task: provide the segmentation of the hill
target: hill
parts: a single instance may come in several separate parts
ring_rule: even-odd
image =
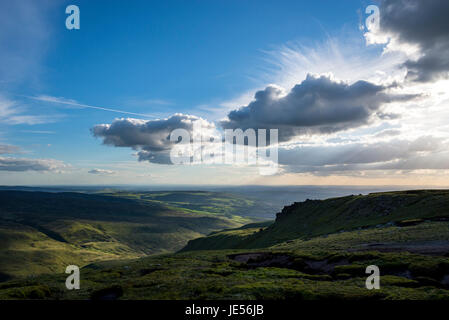
[[[404,227],[394,226],[344,232],[305,240],[297,239],[267,248],[222,250],[194,251],[145,257],[136,259],[95,262],[81,269],[81,290],[64,290],[66,274],[59,272],[26,279],[13,280],[0,283],[0,299],[174,299],[231,299],[291,299],[295,300],[326,299],[361,300],[430,299],[449,300],[449,221],[433,221]],[[381,290],[366,290],[365,285],[365,267],[373,264],[379,266],[381,273]],[[391,247],[381,247],[377,245],[382,243]]]
[[[254,217],[244,217],[234,214],[252,206],[251,202],[240,197],[233,198],[230,194],[191,192],[89,194],[69,192],[56,193],[15,191],[0,191],[0,262],[0,281],[14,277],[61,271],[63,267],[70,264],[85,265],[94,261],[103,260],[134,258],[157,253],[172,252],[180,249],[191,239],[206,235],[213,231],[241,226],[242,224],[254,221]]]
[[[277,216],[275,222],[258,222],[211,232],[208,236],[190,242],[181,252],[105,261],[98,261],[85,265],[81,270],[81,289],[69,291],[64,288],[66,274],[59,270],[32,277],[14,279],[0,283],[0,299],[253,299],[291,299],[298,300],[323,299],[368,300],[424,300],[449,300],[449,247],[448,190],[420,190],[415,191],[377,193],[364,196],[352,196],[328,199],[321,201],[310,200],[285,207]],[[371,264],[381,268],[380,290],[367,290],[365,286],[366,275],[365,270]],[[58,244],[68,239],[64,233],[47,235],[60,238]],[[129,219],[142,219],[135,217],[144,213],[136,208],[135,215],[131,214]],[[45,225],[42,232],[57,231]],[[47,241],[37,240],[36,244],[46,245]],[[124,201],[122,195],[116,200]],[[7,239],[16,239],[8,234]],[[114,216],[113,212],[103,214]]]
[[[427,220],[449,220],[449,190],[415,190],[409,191],[371,193],[367,195],[354,195],[323,200],[307,200],[303,202],[297,202],[289,206],[284,207],[282,211],[276,215],[276,219],[273,224],[265,228],[243,228],[214,233],[207,237],[191,240],[182,251],[213,249],[248,248],[258,248],[267,247],[293,239],[308,239],[313,237],[352,230],[376,227],[418,223]]]

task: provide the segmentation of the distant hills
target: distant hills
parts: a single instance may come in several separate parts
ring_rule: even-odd
[[[253,202],[245,198],[223,193],[195,192],[184,191],[174,192],[144,192],[140,193],[124,192],[97,194],[66,192],[57,193],[17,191],[0,191],[0,278],[0,279],[59,271],[69,264],[85,265],[94,261],[103,260],[134,258],[157,253],[172,252],[180,249],[191,239],[201,237],[213,231],[238,226],[257,220],[254,216],[245,217],[237,214],[248,212],[251,216]]]

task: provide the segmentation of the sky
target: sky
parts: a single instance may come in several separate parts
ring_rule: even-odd
[[[443,0],[319,1],[236,1],[81,1],[19,0],[0,2],[0,185],[230,184],[293,185],[397,185],[448,186],[449,160],[449,79],[449,3]],[[168,138],[173,130],[180,128],[192,133],[198,123],[207,135],[217,137],[227,129],[278,130],[278,143],[268,147],[270,154],[277,148],[276,174],[263,175],[257,165],[211,163],[206,161],[188,164],[172,164],[169,153],[177,146]],[[68,29],[66,8],[69,4],[79,7],[80,29]],[[216,139],[203,145],[204,149],[220,152],[221,144]],[[375,11],[366,11],[371,4],[378,7],[377,19],[372,16]]]

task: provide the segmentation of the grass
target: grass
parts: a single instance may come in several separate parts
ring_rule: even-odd
[[[16,225],[11,224],[0,224],[0,241],[2,245],[0,252],[1,272],[6,279],[14,277],[24,277],[32,274],[36,275],[46,273],[62,272],[68,264],[84,265],[92,261],[108,260],[128,257],[133,259],[140,256],[130,250],[125,250],[121,252],[117,252],[117,244],[113,244],[112,250],[104,250],[84,248],[64,242],[56,241],[30,227],[24,227],[20,225]]]
[[[106,194],[56,193],[12,191],[0,191],[0,255],[1,261],[0,280],[52,272],[62,272],[67,264],[85,265],[95,261],[135,258],[153,254],[171,252],[181,249],[190,240],[224,228],[234,228],[253,221],[254,218],[236,215],[237,209],[243,211],[242,206],[251,204],[238,197],[233,204],[231,195],[196,192],[165,192],[163,197],[158,193],[110,193]],[[217,210],[193,210],[195,203],[186,203],[184,208],[180,203],[174,205],[176,198],[184,201],[197,201],[197,207],[202,207],[210,198],[221,199],[225,202],[230,203],[227,213],[222,213]]]
[[[244,244],[246,239],[269,226],[274,222],[272,221],[265,221],[267,222],[256,223],[245,225],[239,228],[229,229],[216,232],[213,232],[207,236],[191,240],[188,243],[181,251],[202,250],[206,249],[209,250],[214,250],[236,248],[240,248]]]
[[[156,254],[137,258],[123,255],[121,259],[97,261],[84,266],[81,270],[81,289],[76,291],[65,290],[66,275],[63,271],[56,270],[49,273],[0,282],[0,299],[100,299],[104,298],[131,299],[283,299],[305,300],[328,299],[363,300],[449,300],[449,221],[446,222],[448,191],[418,191],[373,194],[366,196],[354,196],[318,201],[309,201],[286,208],[277,217],[276,222],[254,223],[213,232],[206,237],[191,241],[181,252]],[[141,238],[140,233],[150,235],[159,231],[169,238],[159,238],[162,244],[175,240],[177,228],[187,228],[187,222],[168,231],[159,224],[140,224],[137,211],[119,223],[116,218],[107,220],[101,214],[102,220],[94,221],[82,217],[72,225],[56,221],[44,225],[42,231],[51,230],[55,233],[44,238],[45,234],[29,226],[25,235],[8,226],[3,236],[8,248],[16,252],[24,248],[28,252],[32,242],[43,252],[51,251],[55,235],[68,242],[58,241],[58,245],[107,254],[116,254],[119,250],[114,241],[124,246],[119,249],[126,253],[128,249],[137,250],[151,242],[158,247],[157,241]],[[377,265],[381,269],[380,290],[367,290],[365,286],[367,265]],[[185,214],[168,209],[159,218],[177,219]],[[195,220],[195,215],[189,207],[189,219]],[[130,200],[146,204],[148,200]],[[164,193],[165,199],[170,199],[170,193]],[[304,223],[311,228],[304,232]],[[150,205],[162,205],[151,200]],[[195,230],[194,222],[188,229]]]
[[[235,237],[229,242],[223,242],[221,247],[214,245],[213,249],[228,248],[263,248],[294,239],[308,239],[320,236],[325,236],[339,232],[368,229],[370,228],[418,224],[427,221],[449,220],[449,190],[416,190],[409,191],[374,193],[365,196],[358,195],[322,200],[310,200],[285,207],[277,216],[275,223],[262,230],[253,230],[254,232],[244,235],[235,233]],[[206,237],[190,243],[192,249],[212,249],[210,240]]]
[[[317,237],[307,240],[296,239],[273,246],[273,248],[292,250],[320,250],[323,248],[334,250],[345,251],[349,248],[352,250],[364,250],[371,244],[379,244],[379,243],[400,245],[400,244],[433,242],[442,241],[449,241],[449,222],[441,221],[443,222],[429,222],[414,226],[404,227],[382,227],[363,230],[350,231],[346,232]]]
[[[389,299],[449,299],[449,289],[441,280],[449,273],[449,258],[441,255],[430,255],[405,251],[383,252],[372,250],[358,250],[364,243],[383,241],[382,230],[389,234],[388,241],[399,241],[405,243],[416,240],[415,236],[427,241],[448,238],[449,222],[430,222],[423,225],[339,233],[325,238],[319,237],[308,240],[298,240],[264,249],[250,250],[246,249],[195,251],[158,255],[136,259],[97,262],[81,268],[81,291],[69,291],[64,288],[66,274],[57,273],[31,278],[0,283],[0,299],[36,298],[53,299],[84,299],[99,298],[112,292],[121,293],[117,298],[124,299],[297,299],[350,299],[354,300]],[[259,266],[237,261],[232,259],[233,254],[246,254],[251,252],[287,255],[292,263],[263,266]],[[365,267],[372,264],[378,265],[381,271],[381,289],[369,291],[365,287]],[[307,263],[325,261],[334,267],[324,272],[306,268]],[[347,251],[349,245],[355,251]]]

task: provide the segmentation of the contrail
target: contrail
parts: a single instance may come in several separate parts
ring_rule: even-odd
[[[105,111],[125,114],[138,116],[145,117],[151,117],[155,118],[156,116],[149,114],[143,114],[125,111],[121,110],[89,105],[79,103],[74,100],[70,100],[51,96],[42,95],[40,96],[24,96],[26,97],[34,100],[48,102],[68,105],[75,106],[83,108],[87,108]]]

